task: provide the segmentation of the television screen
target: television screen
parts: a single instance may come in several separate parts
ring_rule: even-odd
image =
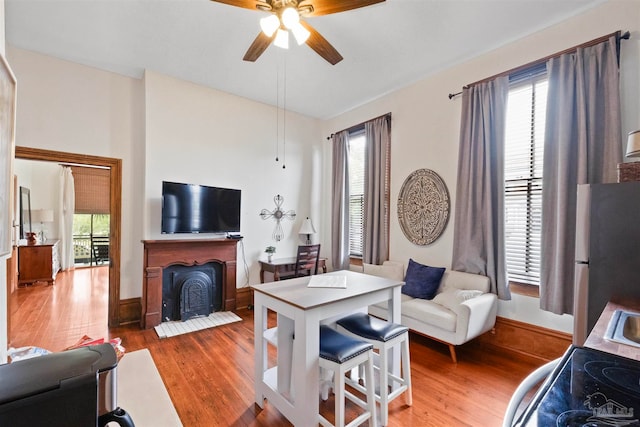
[[[240,216],[241,190],[205,186],[201,185],[177,183],[163,181],[162,188],[162,221],[161,230],[163,234],[184,233],[213,233],[240,232]]]

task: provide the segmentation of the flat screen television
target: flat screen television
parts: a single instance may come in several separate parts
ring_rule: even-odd
[[[162,186],[162,215],[161,230],[162,234],[185,233],[223,233],[240,231],[240,220],[241,190],[223,188],[192,184],[187,184],[163,181]]]

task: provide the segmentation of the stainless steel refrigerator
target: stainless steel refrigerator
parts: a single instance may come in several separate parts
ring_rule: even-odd
[[[629,183],[578,185],[576,236],[576,249],[573,344],[581,346],[594,326],[607,303],[610,299],[623,300],[629,297],[640,297],[640,182],[627,182]]]

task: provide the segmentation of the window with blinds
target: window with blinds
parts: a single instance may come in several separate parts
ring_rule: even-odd
[[[363,249],[364,204],[364,185],[365,163],[365,149],[366,139],[364,131],[351,132],[349,139],[349,223],[349,246],[350,256],[355,257],[362,257]]]
[[[547,80],[546,73],[538,73],[538,75],[511,83],[508,99],[505,142],[505,254],[509,281],[534,285],[540,285],[541,222],[542,218],[542,178],[545,120],[547,97]]]

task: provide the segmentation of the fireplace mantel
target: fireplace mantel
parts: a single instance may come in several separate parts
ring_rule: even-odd
[[[148,329],[158,325],[162,322],[162,273],[164,268],[171,265],[200,265],[210,262],[220,263],[222,267],[222,279],[223,283],[222,294],[223,310],[227,311],[236,310],[236,278],[237,240],[231,239],[181,239],[177,240],[143,240],[144,250],[144,259],[141,328]]]

